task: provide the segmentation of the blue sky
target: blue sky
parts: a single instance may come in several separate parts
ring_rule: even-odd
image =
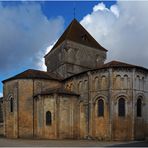
[[[74,16],[74,5],[76,9],[75,14],[76,18],[94,37],[101,45],[108,49],[108,60],[119,60],[147,67],[148,63],[147,62],[148,51],[147,47],[148,29],[148,22],[145,18],[147,17],[148,11],[148,2],[114,1],[74,1],[53,1],[29,2],[0,2],[0,15],[1,13],[0,22],[0,81],[17,74],[27,69],[40,69],[45,70],[45,67],[43,63],[43,57],[49,50],[65,29],[72,20]],[[0,95],[2,92],[2,83],[0,83]],[[144,52],[139,52],[142,50]]]
[[[79,21],[87,14],[91,12],[94,5],[98,4],[98,1],[88,2],[79,1],[75,2],[71,1],[64,1],[66,2],[60,1],[46,1],[44,2],[27,2],[31,4],[29,5],[34,5],[35,3],[41,6],[41,10],[43,14],[44,15],[49,19],[53,19],[59,16],[63,17],[64,21],[63,27],[60,33],[60,35],[72,20],[74,16],[74,6],[75,8],[75,16]],[[29,68],[34,68],[33,65],[34,64],[22,63],[22,65],[18,67],[11,65],[10,70],[4,70],[6,69],[2,67],[1,71],[4,69],[3,73],[2,71],[0,77],[0,81],[1,81],[8,78],[8,77],[12,76]],[[11,1],[13,2],[2,2],[1,4],[3,7],[5,9],[9,9],[11,13],[11,9],[18,9],[16,8],[25,4],[22,2],[15,2]],[[111,4],[115,3],[114,1],[112,2],[103,2],[108,6],[106,7],[110,7]],[[2,83],[0,83],[0,92],[2,92]],[[15,62],[14,62],[14,64],[16,63],[16,66],[18,62]],[[17,58],[17,55],[14,57]],[[0,49],[1,50],[3,50],[4,49]],[[20,63],[22,62],[20,61],[19,61]],[[15,67],[13,69],[13,66]],[[22,17],[21,19],[23,19]],[[9,52],[8,54],[10,54]],[[48,30],[47,31],[48,33]],[[49,33],[50,35],[50,32]]]
[[[94,5],[98,4],[98,1],[77,1],[77,2],[72,1],[62,2],[64,1],[56,2],[49,2],[47,1],[43,3],[42,6],[43,13],[48,17],[50,18],[55,17],[60,15],[64,17],[65,21],[65,26],[66,26],[70,23],[74,16],[74,9],[73,9],[75,6],[76,19],[79,21],[86,15],[89,13],[91,13],[92,9]],[[117,2],[113,1],[106,1],[103,3],[105,3],[107,7],[109,7],[113,4]]]

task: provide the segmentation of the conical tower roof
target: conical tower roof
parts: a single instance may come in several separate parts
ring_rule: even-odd
[[[99,49],[106,51],[108,51],[100,45],[88,32],[76,19],[73,19],[73,20],[62,35],[61,36],[54,46],[51,51],[57,47],[59,45],[65,40],[68,40],[73,41],[77,43],[78,43],[91,47]]]

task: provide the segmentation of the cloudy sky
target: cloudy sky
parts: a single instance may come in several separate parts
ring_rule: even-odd
[[[146,67],[148,68],[148,61],[147,63],[148,51],[147,41],[148,39],[148,21],[147,17],[148,11],[148,1],[112,1],[106,2],[108,1],[78,2],[80,1],[73,2],[69,1],[61,2],[54,2],[48,1],[46,2],[0,2],[0,72],[0,81],[12,76],[29,68],[46,70],[43,57],[51,48],[52,46],[57,40],[64,30],[73,19],[73,8],[76,7],[76,17],[79,22],[91,33],[98,42],[108,50],[107,56],[108,58],[106,62],[113,60],[118,60]],[[2,83],[0,83],[0,97],[2,94]]]

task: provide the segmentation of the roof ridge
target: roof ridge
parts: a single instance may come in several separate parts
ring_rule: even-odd
[[[28,69],[25,71],[29,70],[36,71],[46,72],[48,71],[45,71],[37,69]]]
[[[36,70],[32,69],[28,69],[24,71],[11,77],[9,77],[9,78],[2,81],[3,83],[10,80],[19,79],[43,79],[56,80],[60,81],[62,78],[56,74],[47,72],[47,71]]]
[[[39,93],[34,95],[34,97],[38,96],[39,95],[46,95],[55,93],[62,94],[74,95],[78,96],[80,95],[74,92],[69,90],[62,87],[58,87],[56,88],[50,88],[43,90]]]
[[[73,20],[69,26],[69,29],[67,35],[66,36],[67,38],[71,30],[72,25],[74,22],[75,20],[77,23],[76,19],[73,19]]]
[[[99,70],[109,68],[116,68],[120,67],[127,68],[136,68],[141,69],[147,71],[148,71],[148,69],[142,66],[130,64],[123,62],[115,60],[108,62],[102,65],[101,65],[97,68],[92,69],[81,72],[73,75],[62,80],[63,81],[67,80],[79,75],[87,73],[87,72]],[[112,65],[109,63],[113,63],[111,62],[117,62],[122,64],[126,64],[124,65],[114,65],[116,64]]]
[[[137,65],[132,64],[125,62],[116,60],[112,60],[112,61],[106,63],[103,65],[110,64],[114,63],[115,65],[115,61],[117,63],[129,65],[134,66],[139,66]]]

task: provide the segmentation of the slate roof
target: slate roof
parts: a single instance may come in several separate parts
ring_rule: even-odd
[[[7,79],[2,81],[4,84],[4,82],[16,79],[42,79],[55,80],[59,80],[63,79],[59,76],[55,74],[46,72],[44,71],[29,69],[21,73]]]
[[[98,43],[88,32],[76,19],[73,19],[73,20],[62,35],[61,36],[54,46],[51,50],[51,51],[53,50],[65,40],[68,40],[72,41],[88,46],[99,49],[106,51],[108,51]]]
[[[55,89],[47,89],[38,94],[37,94],[33,97],[35,97],[39,95],[48,95],[56,93],[56,94],[60,94],[73,95],[78,96],[80,95],[76,93],[65,89],[63,88],[57,88]]]

